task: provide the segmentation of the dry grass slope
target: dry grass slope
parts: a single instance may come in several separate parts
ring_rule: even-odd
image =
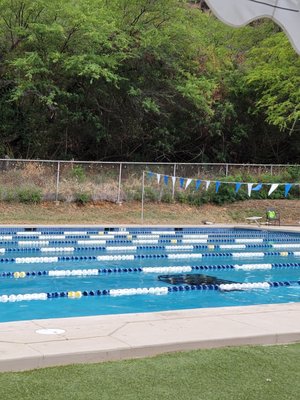
[[[46,202],[36,205],[28,205],[16,203],[6,203],[0,203],[0,224],[141,224],[141,203],[138,202],[118,204],[107,202],[92,203],[82,207],[80,207],[73,203],[69,204],[63,203],[56,204],[52,202]],[[192,224],[194,225],[201,224],[205,221],[210,221],[214,223],[246,223],[245,218],[254,215],[265,217],[265,210],[269,207],[275,207],[281,214],[281,220],[283,225],[299,225],[300,219],[300,200],[249,200],[221,206],[211,205],[204,205],[200,207],[175,204],[149,203],[145,204],[144,219],[144,224],[172,224],[179,225]]]

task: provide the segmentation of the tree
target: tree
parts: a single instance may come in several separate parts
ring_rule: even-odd
[[[250,51],[247,63],[248,68],[245,77],[246,82],[254,89],[257,95],[254,113],[262,111],[265,113],[267,122],[275,126],[278,126],[282,131],[286,131],[292,134],[300,131],[300,57],[297,55],[284,34],[281,32],[268,37],[257,46]]]
[[[29,158],[63,158],[117,160],[208,161],[227,161],[236,162],[289,160],[290,149],[298,147],[296,134],[288,135],[298,129],[299,96],[297,89],[300,65],[274,24],[265,20],[238,30],[226,26],[207,13],[183,0],[67,0],[63,1],[0,0],[0,154]],[[282,68],[275,64],[282,58]],[[272,67],[267,65],[270,55]],[[274,44],[273,53],[268,47]],[[266,156],[265,147],[270,150]],[[288,145],[283,146],[283,139]]]

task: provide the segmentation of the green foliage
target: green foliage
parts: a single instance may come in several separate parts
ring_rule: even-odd
[[[79,183],[83,183],[85,181],[86,177],[84,169],[81,165],[74,165],[72,169],[72,177],[76,179]]]
[[[91,200],[91,194],[86,192],[75,193],[75,201],[77,205],[83,206],[88,204]]]
[[[9,203],[15,202],[17,200],[15,191],[10,189],[3,189],[1,199],[2,200]]]
[[[145,200],[150,202],[154,202],[158,200],[158,195],[157,191],[156,191],[150,187],[145,187],[144,190],[144,198]],[[134,198],[137,200],[141,200],[141,191],[139,190],[140,195],[139,198]]]
[[[164,192],[161,198],[161,201],[165,203],[173,203],[173,199],[172,194],[171,192]]]
[[[252,111],[256,113],[262,110],[265,112],[267,121],[283,130],[288,130],[291,134],[296,130],[300,128],[300,61],[299,57],[289,43],[285,33],[277,33],[277,34],[267,38],[250,51],[247,63],[249,69],[245,77],[247,83],[251,85],[258,94],[255,110]]]
[[[32,186],[30,187],[24,187],[17,190],[16,195],[17,200],[21,203],[30,204],[36,204],[41,202],[42,200],[42,194],[41,189],[37,187]]]
[[[218,193],[215,192],[211,193],[210,202],[220,205],[223,204],[227,204],[232,203],[236,201],[242,201],[248,199],[248,196],[244,190],[241,190],[237,192],[239,193],[235,193],[235,189],[234,185],[230,185],[226,184],[222,185],[221,183]]]
[[[0,143],[0,157],[9,154],[14,157],[33,158],[132,160],[239,162],[298,162],[300,152],[299,119],[299,59],[277,27],[269,21],[262,21],[237,30],[226,26],[210,15],[180,0],[79,0],[52,0],[0,0]]]
[[[286,176],[286,180],[290,182],[299,182],[300,180],[300,166],[292,166],[288,167]]]

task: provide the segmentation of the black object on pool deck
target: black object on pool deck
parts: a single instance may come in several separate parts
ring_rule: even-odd
[[[158,280],[163,281],[167,283],[175,285],[179,284],[198,285],[203,285],[212,284],[216,285],[225,284],[239,283],[233,281],[221,279],[216,277],[202,274],[176,274],[172,275],[160,275],[158,276]]]

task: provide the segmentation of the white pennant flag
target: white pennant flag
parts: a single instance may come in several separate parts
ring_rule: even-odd
[[[248,188],[248,196],[250,197],[251,196],[252,186],[253,188],[253,183],[249,183],[247,184]]]
[[[157,182],[159,185],[160,182],[161,174],[157,174]]]
[[[207,191],[210,185],[211,181],[206,181],[206,191]]]
[[[268,193],[268,197],[269,196],[278,188],[279,184],[272,184]]]
[[[176,181],[176,176],[172,176],[172,185],[173,189],[174,189]]]
[[[186,182],[185,188],[186,190],[192,181],[192,179],[188,178]]]
[[[219,19],[232,26],[241,26],[253,21],[262,17],[269,17],[281,26],[285,31],[297,52],[300,53],[300,0],[206,0],[209,6]]]

